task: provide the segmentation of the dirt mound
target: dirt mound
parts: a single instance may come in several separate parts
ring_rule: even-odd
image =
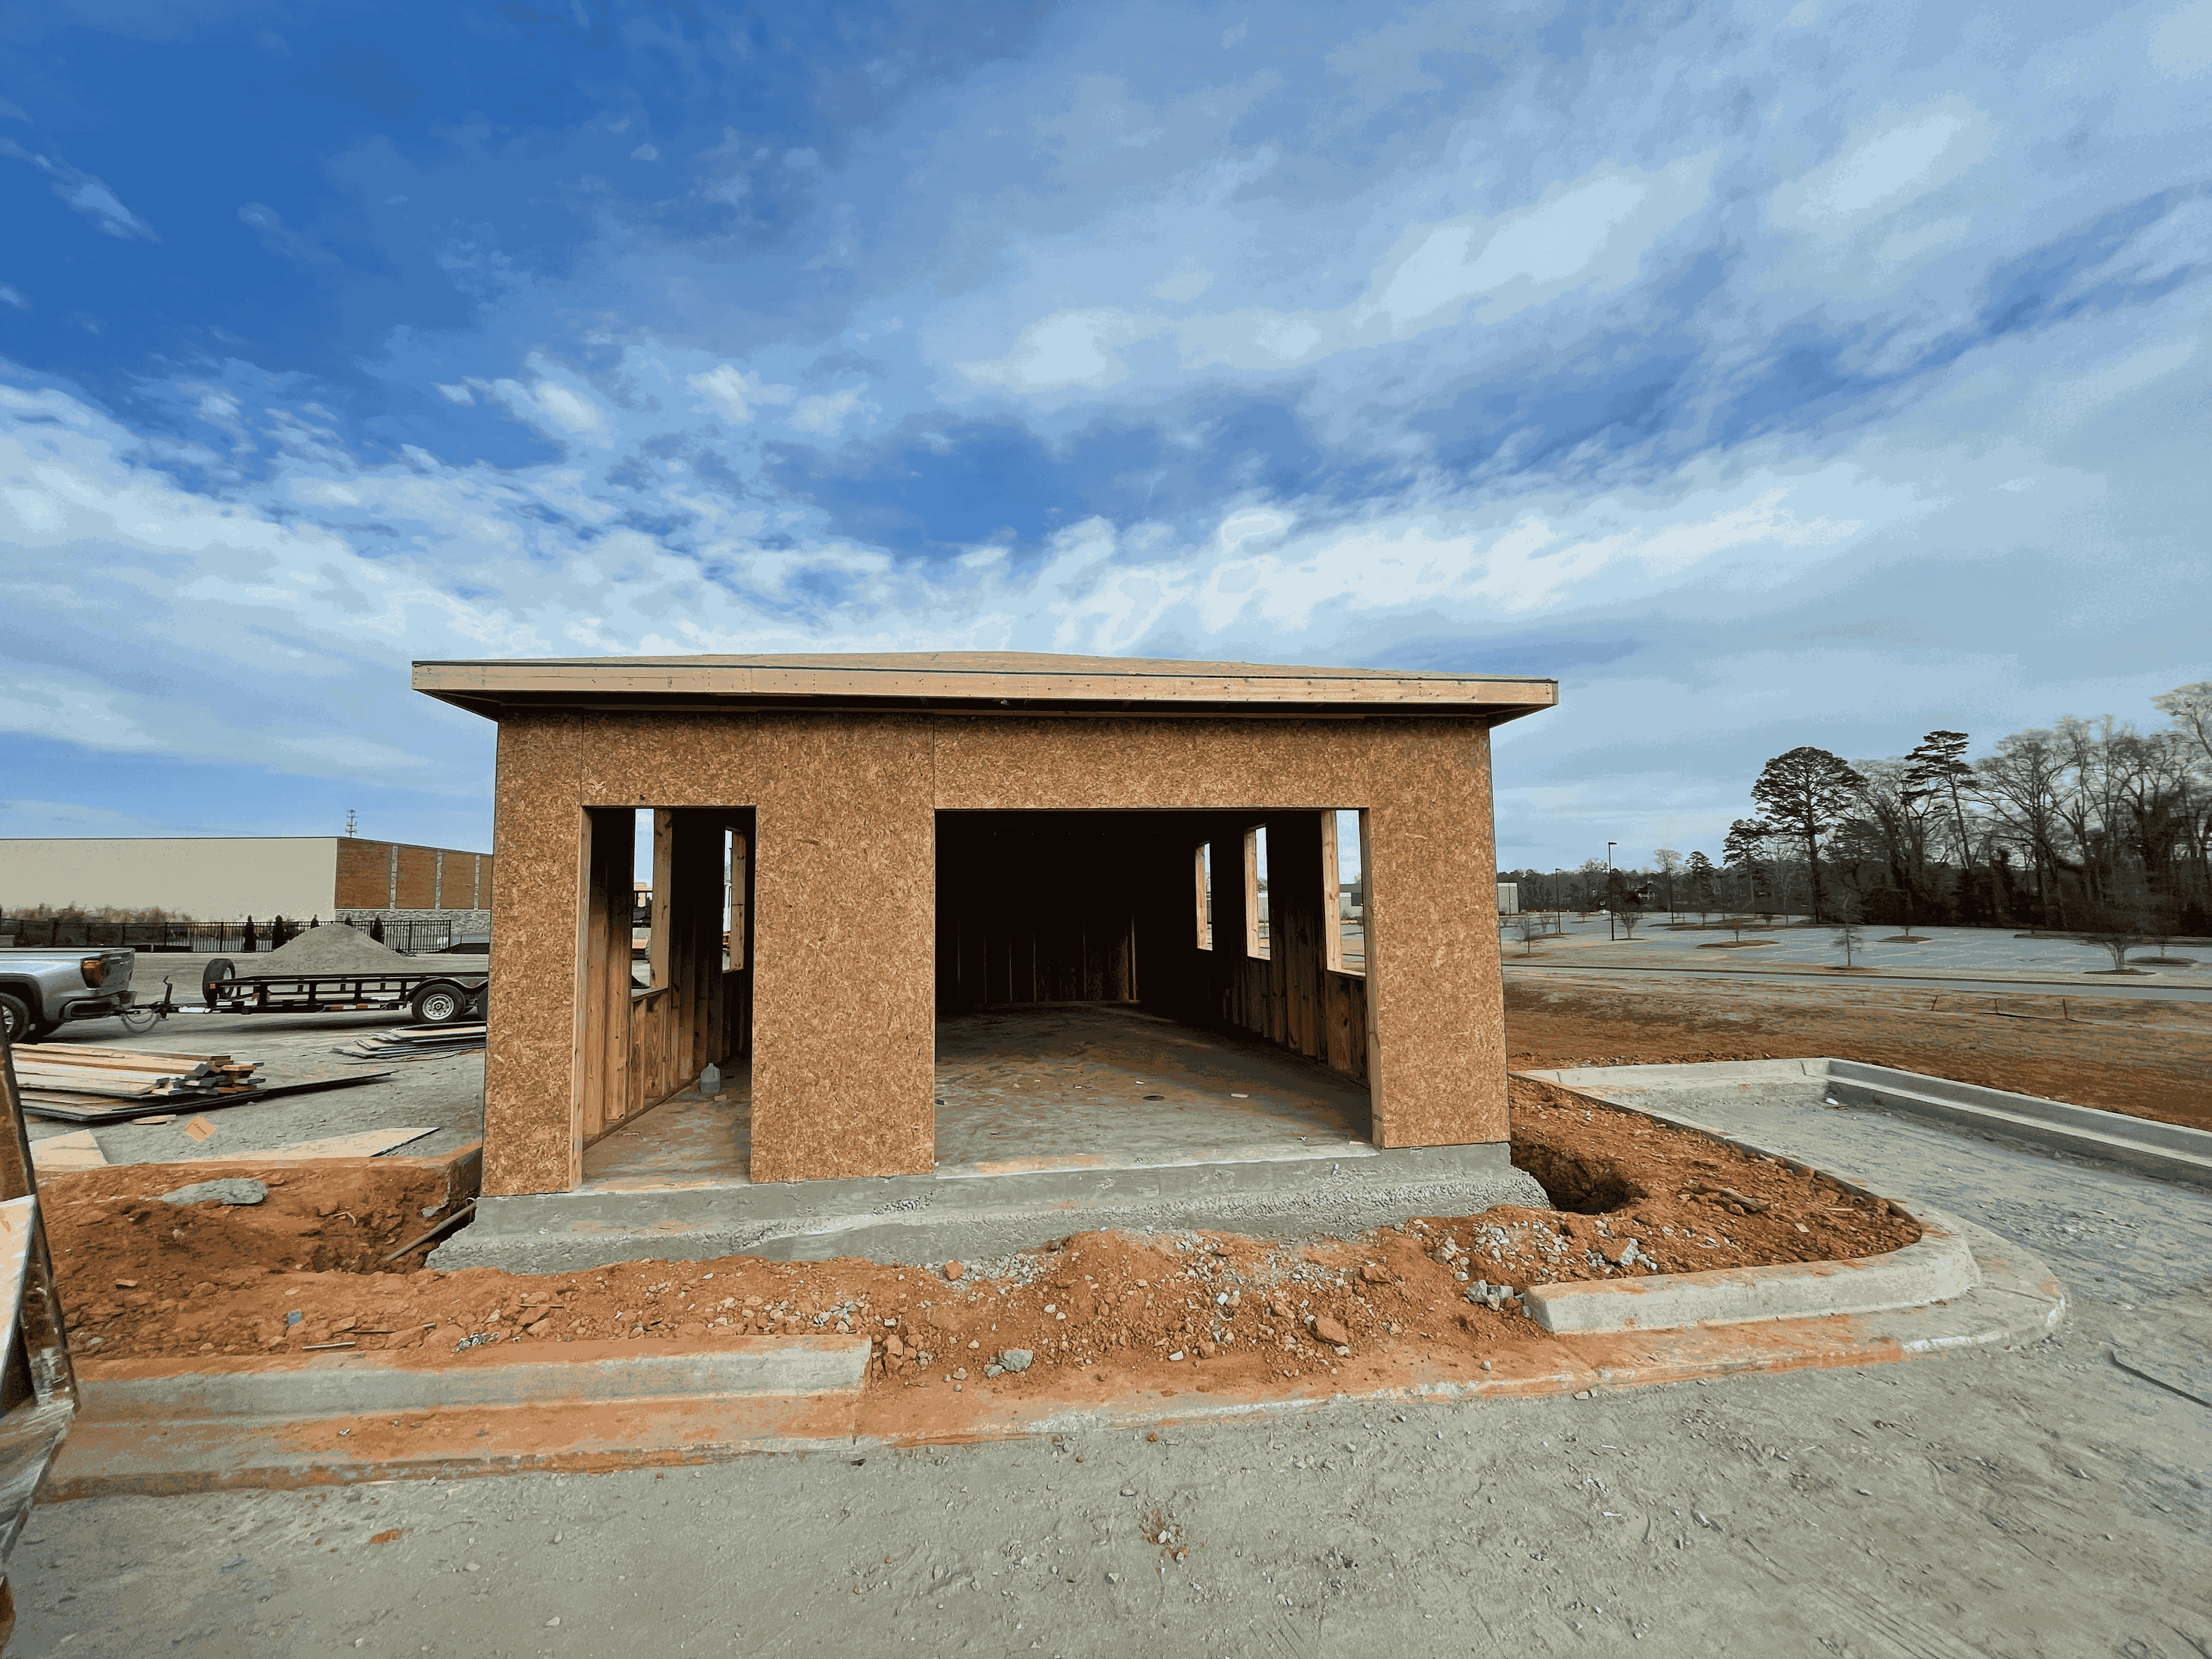
[[[671,1340],[695,1344],[746,1335],[866,1334],[875,1341],[872,1385],[921,1388],[981,1382],[994,1355],[1013,1348],[1036,1356],[1028,1370],[992,1379],[1000,1392],[1030,1392],[1108,1369],[1204,1389],[1339,1371],[1348,1358],[1399,1357],[1473,1368],[1502,1346],[1547,1340],[1509,1302],[1495,1310],[1465,1300],[1474,1279],[1523,1289],[1530,1285],[1864,1255],[1910,1243],[1917,1228],[1825,1181],[1520,1079],[1514,1084],[1515,1159],[1557,1187],[1555,1212],[1499,1206],[1474,1217],[1424,1218],[1344,1241],[1305,1245],[1230,1234],[1078,1234],[1037,1252],[957,1273],[850,1260],[790,1264],[740,1256],[694,1263],[645,1260],[558,1276],[417,1270],[419,1255],[382,1270],[381,1254],[428,1226],[419,1211],[445,1196],[438,1176],[354,1167],[237,1168],[269,1183],[264,1205],[169,1206],[157,1196],[191,1178],[175,1165],[119,1166],[43,1182],[61,1293],[78,1352],[88,1358],[247,1354],[345,1342],[358,1349],[468,1349],[492,1341]]]
[[[403,971],[408,959],[349,925],[337,924],[307,929],[275,952],[240,961],[240,971],[254,975]]]

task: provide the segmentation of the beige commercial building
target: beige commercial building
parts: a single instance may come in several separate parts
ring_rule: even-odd
[[[343,836],[0,839],[0,912],[74,905],[88,909],[156,909],[202,920],[234,920],[244,917],[331,918],[340,914],[478,913],[490,909],[493,860],[489,854]]]

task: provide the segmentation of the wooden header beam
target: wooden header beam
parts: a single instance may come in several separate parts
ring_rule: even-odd
[[[1502,721],[1557,705],[1557,680],[1527,677],[1002,653],[915,653],[417,661],[413,667],[414,689],[495,720],[510,710],[556,708],[606,710],[849,709],[1115,715],[1449,716]]]

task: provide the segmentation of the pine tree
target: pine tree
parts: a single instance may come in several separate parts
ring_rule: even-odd
[[[1961,867],[1960,896],[1966,897],[1973,868],[1972,842],[1964,813],[1960,782],[1975,779],[1976,769],[1963,758],[1970,739],[1966,733],[1941,730],[1930,732],[1906,757],[1901,799],[1910,806],[1925,800],[1948,801],[1956,830]]]
[[[1818,842],[1850,815],[1866,779],[1839,757],[1819,748],[1801,746],[1768,762],[1751,789],[1752,798],[1764,811],[1770,831],[1801,842],[1805,849],[1810,880],[1813,920],[1819,922],[1824,911]]]

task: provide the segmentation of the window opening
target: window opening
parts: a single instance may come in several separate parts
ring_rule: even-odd
[[[1328,969],[1350,975],[1364,975],[1365,964],[1365,913],[1364,877],[1364,812],[1355,809],[1336,809],[1322,814],[1324,914],[1332,920],[1327,931]]]
[[[1270,937],[1268,912],[1267,829],[1264,823],[1247,830],[1244,836],[1244,868],[1246,955],[1264,959],[1270,956]]]
[[[723,950],[725,971],[737,971],[747,966],[745,957],[745,898],[748,878],[749,845],[747,836],[734,830],[726,830],[724,850]]]
[[[635,811],[634,853],[634,906],[631,930],[632,982],[634,988],[643,989],[665,983],[665,904],[660,902],[668,890],[664,821],[666,815],[648,807]]]
[[[1197,948],[1208,951],[1213,948],[1212,920],[1212,886],[1210,843],[1203,843],[1195,848],[1194,866],[1195,883],[1195,930]]]

